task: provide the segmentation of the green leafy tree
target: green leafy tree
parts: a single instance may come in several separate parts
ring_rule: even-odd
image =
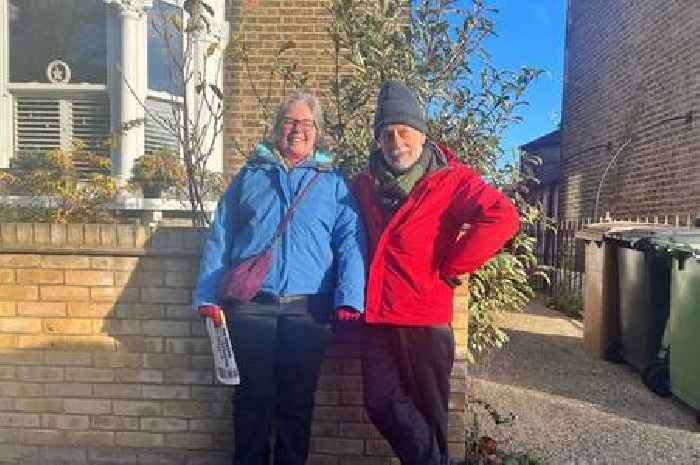
[[[526,233],[527,226],[540,220],[540,211],[526,202],[523,194],[529,175],[517,167],[504,165],[504,154],[499,147],[501,135],[508,126],[521,121],[516,109],[525,104],[524,95],[528,87],[539,74],[537,69],[525,68],[513,71],[496,69],[485,46],[485,39],[494,35],[496,11],[480,0],[463,1],[449,0],[420,0],[409,3],[401,0],[331,0],[329,7],[332,19],[328,29],[333,45],[332,54],[336,64],[335,77],[326,96],[331,103],[326,113],[327,123],[338,163],[350,176],[362,170],[373,147],[372,122],[375,98],[382,81],[392,78],[400,79],[414,89],[427,110],[429,138],[443,142],[456,151],[461,159],[510,196],[521,213],[523,228],[504,250],[470,278],[470,355],[491,347],[501,347],[507,336],[497,325],[496,317],[501,312],[521,310],[534,294],[528,278],[538,270],[534,251],[535,239]]]

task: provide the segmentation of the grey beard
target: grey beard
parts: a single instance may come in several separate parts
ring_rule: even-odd
[[[395,164],[387,161],[387,164],[395,174],[402,174],[406,172],[412,168],[418,161],[422,152],[423,147],[421,146],[411,152],[414,159],[413,163],[407,166],[398,166]],[[406,151],[397,150],[393,150],[389,157],[385,157],[385,162],[387,158],[391,159],[395,154],[402,154]]]

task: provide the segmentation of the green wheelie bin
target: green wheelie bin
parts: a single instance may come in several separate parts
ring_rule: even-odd
[[[653,241],[657,248],[666,252],[672,259],[670,297],[670,335],[669,339],[670,351],[670,383],[673,394],[700,413],[700,228],[678,230],[661,235]]]

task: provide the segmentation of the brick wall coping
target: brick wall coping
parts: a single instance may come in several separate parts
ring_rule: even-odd
[[[59,224],[37,223],[6,223],[0,225],[0,253],[26,253],[71,254],[130,256],[196,256],[200,254],[205,230],[191,227],[173,227],[114,224]]]
[[[181,211],[185,212],[191,210],[189,203],[185,200],[169,198],[148,198],[138,197],[131,193],[127,193],[118,197],[112,202],[106,204],[102,207],[107,210],[132,210],[155,211]],[[0,200],[4,204],[21,207],[30,207],[39,205],[45,207],[58,207],[61,203],[60,198],[51,196],[9,195],[1,195]],[[216,211],[217,201],[204,201],[203,204],[205,211],[210,213]]]

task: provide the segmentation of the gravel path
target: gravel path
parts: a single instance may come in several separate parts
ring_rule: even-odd
[[[478,398],[490,403],[501,413],[513,412],[518,418],[513,425],[495,426],[486,416],[481,419],[482,434],[489,434],[498,440],[501,447],[510,451],[526,452],[550,465],[667,464],[700,465],[700,428],[691,409],[677,400],[657,397],[643,385],[638,374],[630,368],[597,359],[585,352],[582,343],[582,324],[533,302],[523,314],[508,314],[506,325],[511,340],[506,348],[490,355],[470,369],[471,392]]]

